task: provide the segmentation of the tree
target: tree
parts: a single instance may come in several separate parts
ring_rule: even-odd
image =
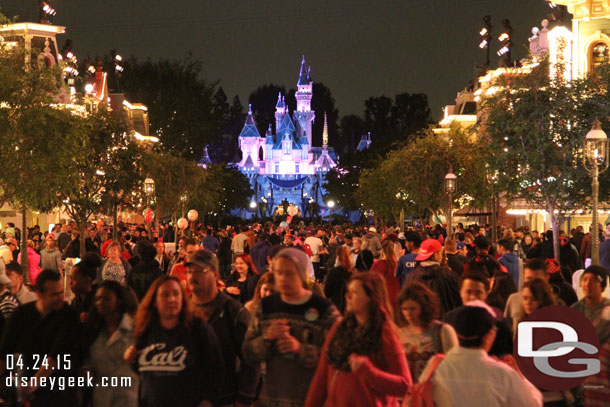
[[[149,108],[151,133],[159,137],[160,141],[156,148],[193,160],[198,160],[205,146],[214,143],[219,135],[214,109],[215,83],[209,83],[201,78],[202,64],[188,57],[181,61],[164,59],[154,62],[150,60],[142,61],[132,58],[126,61],[124,71],[121,78],[121,88],[130,100],[139,100]]]
[[[21,252],[27,253],[27,235],[26,212],[28,208],[46,211],[61,204],[61,195],[76,191],[79,181],[79,176],[75,164],[82,156],[87,147],[86,139],[82,135],[83,122],[81,118],[70,111],[54,107],[63,91],[63,82],[61,78],[61,68],[57,66],[49,67],[44,64],[23,61],[37,61],[37,57],[20,47],[9,49],[2,47],[0,51],[0,99],[4,105],[0,109],[0,161],[5,169],[0,174],[0,201],[9,203],[21,210],[23,225]],[[22,266],[27,269],[27,254],[22,259]]]
[[[210,170],[212,177],[218,184],[217,189],[218,199],[215,203],[214,211],[220,213],[225,213],[236,208],[243,208],[248,206],[250,198],[254,193],[252,189],[249,181],[237,168],[218,165],[214,165]]]
[[[345,154],[341,156],[336,167],[332,169],[325,175],[326,183],[324,187],[326,191],[325,200],[333,199],[337,201],[344,210],[358,210],[362,209],[362,201],[357,198],[356,193],[361,186],[360,181],[361,174],[365,169],[374,167],[376,163],[380,162],[382,159],[371,150],[363,150],[362,152],[354,151]]]
[[[144,153],[143,166],[143,170],[153,178],[155,182],[155,202],[154,206],[157,217],[161,217],[170,216],[175,218],[183,215],[182,209],[185,204],[188,209],[190,204],[189,200],[192,199],[192,194],[198,191],[195,187],[201,185],[200,178],[206,178],[206,171],[200,167],[193,161],[187,160],[182,157],[166,152],[158,152],[152,151]],[[142,190],[139,191],[142,196],[138,208],[142,210],[145,200]],[[185,195],[187,200],[184,204],[180,198]]]
[[[246,117],[243,107],[238,96],[235,96],[230,105],[222,87],[219,87],[214,97],[214,114],[216,118],[217,126],[217,133],[221,136],[211,145],[210,154],[212,161],[226,163],[234,161],[238,151],[238,137],[244,124]]]
[[[141,148],[128,130],[124,117],[115,114],[101,107],[97,112],[86,118],[84,132],[87,136],[87,143],[84,149],[85,154],[74,161],[77,168],[75,174],[79,176],[78,189],[61,195],[66,211],[79,226],[80,234],[80,246],[81,256],[85,251],[85,230],[87,222],[95,215],[105,212],[114,216],[116,231],[116,214],[117,206],[130,204],[133,200],[131,193],[143,177],[140,172],[141,160]]]
[[[436,133],[430,128],[420,135],[412,137],[410,142],[398,149],[392,150],[376,167],[363,171],[360,177],[360,187],[354,196],[367,208],[373,209],[379,218],[397,220],[401,210],[414,214],[420,214],[426,212],[432,217],[440,211],[446,213],[450,204],[444,189],[444,176],[451,168],[458,177],[458,188],[452,207],[455,207],[455,202],[466,196],[468,201],[482,202],[486,199],[485,176],[485,150],[481,147],[472,131],[453,126],[447,133]]]
[[[365,101],[364,123],[366,128],[372,133],[374,142],[370,147],[382,154],[387,153],[395,143],[404,143],[411,136],[426,128],[432,122],[426,94],[410,94],[405,92],[397,95],[392,99],[386,96],[372,97]]]
[[[330,143],[338,153],[343,154],[354,152],[361,138],[361,136],[367,134],[367,132],[364,121],[359,115],[350,115],[343,116],[340,121],[340,130],[338,136],[334,139]]]
[[[154,151],[145,153],[144,157],[143,168],[155,180],[155,202],[154,206],[158,217],[170,216],[175,218],[183,215],[182,210],[195,209],[201,214],[212,213],[224,213],[236,207],[247,207],[248,197],[253,194],[248,181],[238,170],[219,164],[212,165],[205,169],[199,166],[194,162],[172,154]],[[186,196],[186,201],[182,203],[181,196]]]
[[[594,76],[565,82],[560,75],[549,79],[549,60],[541,60],[537,65],[533,65],[529,74],[501,78],[494,84],[499,91],[485,99],[483,106],[485,115],[480,127],[489,141],[491,153],[489,163],[495,177],[495,188],[504,194],[507,200],[522,199],[538,207],[545,208],[550,217],[554,238],[555,259],[559,262],[559,226],[573,213],[587,205],[591,191],[591,179],[583,166],[582,148],[585,134],[590,130],[595,117],[600,117],[606,127],[610,111],[610,100],[608,93],[610,78],[608,67],[599,67]],[[608,192],[609,182],[607,177],[600,177],[601,196]]]

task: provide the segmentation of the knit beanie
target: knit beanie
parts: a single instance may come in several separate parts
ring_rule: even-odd
[[[309,270],[312,265],[309,257],[305,251],[295,248],[285,248],[278,252],[274,257],[274,259],[279,258],[285,258],[293,262],[296,266],[302,281],[307,283],[308,279],[308,274]]]

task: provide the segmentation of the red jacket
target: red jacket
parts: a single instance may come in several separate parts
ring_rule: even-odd
[[[369,272],[376,272],[382,275],[386,283],[387,290],[390,303],[393,306],[395,303],[398,294],[400,290],[400,282],[396,276],[396,266],[391,270],[387,261],[377,259],[374,263]]]
[[[388,322],[383,329],[382,349],[373,362],[371,359],[361,365],[357,371],[353,372],[340,371],[328,364],[326,356],[329,344],[337,328],[341,321],[337,321],[332,327],[322,349],[317,369],[310,386],[305,404],[306,407],[398,407],[398,398],[402,398],[413,383],[403,349],[396,334]]]

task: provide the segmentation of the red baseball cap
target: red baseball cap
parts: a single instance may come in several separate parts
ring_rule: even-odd
[[[428,239],[423,241],[420,247],[420,254],[417,255],[416,258],[417,261],[424,261],[428,259],[435,253],[442,249],[442,245],[438,240],[434,239]]]

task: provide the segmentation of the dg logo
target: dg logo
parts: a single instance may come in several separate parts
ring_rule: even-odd
[[[598,358],[599,342],[597,333],[591,322],[581,313],[573,309],[562,306],[548,306],[535,311],[518,324],[514,346],[514,355],[520,369],[527,379],[540,388],[552,391],[562,391],[578,386],[589,376],[599,373],[600,369],[600,362]]]

